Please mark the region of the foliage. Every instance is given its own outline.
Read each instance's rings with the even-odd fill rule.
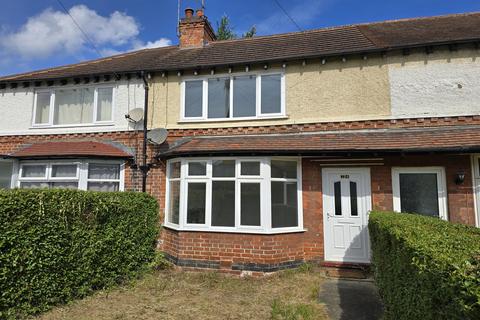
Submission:
[[[142,193],[124,192],[103,193],[99,192],[67,190],[16,190],[0,191],[0,318],[19,318],[44,311],[53,305],[84,296],[97,289],[105,288],[135,276],[148,265],[155,255],[155,243],[158,233],[158,205],[152,197]]]
[[[417,215],[382,212],[374,212],[370,214],[369,229],[373,254],[372,261],[374,266],[375,278],[385,305],[385,319],[480,319],[480,229],[458,224],[454,224],[434,218]]]
[[[227,40],[236,39],[237,37],[233,27],[231,25],[230,20],[228,16],[224,14],[221,18],[220,22],[217,21],[217,27],[216,36],[217,40]],[[252,26],[249,30],[242,35],[243,38],[247,38],[255,36],[256,32],[256,27]]]

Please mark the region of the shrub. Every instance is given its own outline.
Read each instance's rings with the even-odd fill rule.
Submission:
[[[451,223],[434,218],[417,215],[380,212],[374,212],[370,214],[369,229],[373,255],[372,259],[376,281],[385,306],[385,319],[480,319],[480,229]]]
[[[50,306],[84,296],[94,290],[108,287],[138,274],[155,256],[155,243],[158,233],[158,205],[152,197],[143,193],[123,192],[104,193],[98,192],[66,190],[16,190],[0,191],[0,318],[17,318],[47,310]]]

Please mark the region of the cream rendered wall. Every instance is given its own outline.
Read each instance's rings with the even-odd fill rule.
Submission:
[[[391,109],[393,118],[468,115],[480,114],[480,65],[479,52],[475,50],[465,50],[449,52],[447,49],[428,55],[420,53],[402,59],[398,58],[389,65],[389,79],[391,86]]]
[[[144,92],[143,83],[140,79],[130,81],[121,81],[112,83],[115,89],[114,119],[113,124],[109,125],[93,126],[68,126],[45,128],[32,128],[32,117],[34,102],[34,94],[36,87],[23,88],[21,85],[15,89],[8,88],[0,91],[0,135],[15,135],[48,134],[78,133],[89,132],[100,132],[130,130],[131,126],[124,116],[130,110],[138,107],[143,108],[144,104]],[[98,85],[105,85],[108,83],[101,83]],[[43,86],[38,89],[45,89]]]
[[[379,63],[375,60],[366,60],[357,59],[344,63],[337,60],[322,66],[319,61],[313,61],[304,66],[297,62],[290,64],[285,68],[286,110],[287,116],[280,119],[250,120],[244,121],[196,122],[180,122],[180,90],[181,78],[176,75],[170,75],[166,77],[155,76],[152,81],[152,88],[150,98],[150,116],[149,127],[180,128],[203,128],[245,126],[260,126],[264,125],[306,123],[324,121],[369,119],[389,117],[390,113],[390,100],[388,78],[388,67]],[[280,66],[272,66],[271,70],[282,70]],[[184,76],[191,77],[191,73]],[[219,69],[216,74],[220,74]]]

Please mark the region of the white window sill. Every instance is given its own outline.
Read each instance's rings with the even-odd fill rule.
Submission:
[[[290,233],[299,233],[309,231],[306,229],[300,228],[298,227],[273,229],[268,231],[263,229],[245,228],[232,228],[198,227],[184,227],[182,228],[176,225],[168,223],[162,225],[163,227],[178,231],[191,232],[202,232],[225,233],[248,234],[259,234],[270,235]]]
[[[279,115],[281,116],[272,116],[254,117],[250,117],[228,118],[224,118],[202,119],[184,119],[177,121],[178,124],[187,123],[197,123],[224,122],[228,122],[249,121],[274,120],[278,120],[287,119],[290,117],[283,115]]]
[[[113,122],[97,122],[99,123],[79,124],[59,125],[34,125],[29,128],[30,129],[49,129],[68,128],[91,127],[114,126],[116,124]]]

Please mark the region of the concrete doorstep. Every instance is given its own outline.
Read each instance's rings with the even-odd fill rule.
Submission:
[[[319,302],[325,304],[330,319],[335,320],[370,320],[381,319],[383,314],[383,308],[378,291],[373,281],[365,280],[335,279],[325,279],[320,288],[319,295]]]

